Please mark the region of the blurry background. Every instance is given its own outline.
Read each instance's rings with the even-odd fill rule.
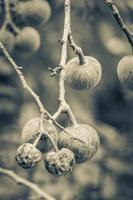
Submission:
[[[82,47],[85,54],[92,56],[98,59],[102,66],[103,73],[101,83],[95,88],[86,92],[75,91],[67,87],[67,93],[66,97],[79,122],[93,125],[98,130],[101,141],[101,146],[96,156],[89,162],[76,166],[72,174],[65,177],[56,178],[50,175],[44,168],[42,161],[37,168],[32,170],[25,170],[20,168],[16,163],[14,159],[15,152],[17,148],[21,143],[20,139],[23,126],[29,119],[40,115],[38,109],[33,99],[28,93],[24,91],[16,74],[5,58],[1,54],[0,59],[0,166],[10,169],[12,169],[20,175],[36,183],[47,192],[59,200],[132,200],[133,198],[133,154],[132,150],[133,134],[133,93],[124,89],[117,79],[117,64],[122,57],[131,53],[131,49],[125,37],[112,16],[111,12],[105,5],[104,0],[77,0],[72,2],[72,9],[71,11],[73,36],[78,45]],[[62,36],[64,15],[63,6],[63,0],[48,0],[51,10],[51,15],[47,23],[34,27],[40,33],[41,43],[40,48],[35,53],[29,54],[22,51],[16,48],[11,49],[11,54],[17,64],[23,66],[23,72],[29,84],[35,92],[40,95],[42,101],[50,113],[54,113],[58,107],[58,77],[51,77],[48,68],[58,66],[60,57],[60,53],[61,47],[58,43],[58,38]],[[5,200],[18,200],[31,199],[30,196],[37,196],[22,186],[18,186],[6,177],[0,176],[0,199]],[[120,12],[128,26],[133,31],[133,0],[115,0]],[[10,1],[13,12],[12,16],[15,24],[21,29],[27,25],[20,16],[14,14],[15,10],[20,2],[26,2],[23,0]],[[0,0],[0,22],[2,27],[4,21],[5,11],[4,1]],[[69,47],[68,52],[68,60],[75,55]],[[64,125],[68,125],[64,116],[59,121]],[[8,30],[16,36],[10,26]],[[12,43],[14,39],[8,40],[8,44]],[[36,0],[26,0],[30,2]]]

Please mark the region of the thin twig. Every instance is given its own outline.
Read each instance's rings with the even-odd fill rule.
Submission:
[[[57,111],[53,116],[53,119],[57,119],[61,113],[66,113],[68,116],[72,125],[77,125],[77,122],[73,113],[70,107],[67,103],[65,99],[65,85],[64,81],[65,75],[65,69],[67,58],[67,50],[68,36],[70,32],[70,7],[71,1],[69,0],[65,0],[64,7],[65,12],[64,27],[63,36],[61,40],[62,41],[61,44],[62,44],[61,55],[59,67],[60,67],[59,82],[59,107]]]
[[[41,198],[45,199],[46,200],[55,200],[55,198],[54,198],[45,192],[41,189],[35,184],[19,176],[15,173],[13,171],[2,168],[0,168],[0,174],[2,174],[6,176],[7,176],[18,184],[24,185],[25,186],[36,192],[40,197]]]
[[[128,41],[130,44],[132,48],[132,52],[133,50],[133,34],[127,27],[123,20],[117,7],[113,1],[111,0],[105,0],[106,5],[110,8],[115,19],[118,24],[126,36],[128,40]]]

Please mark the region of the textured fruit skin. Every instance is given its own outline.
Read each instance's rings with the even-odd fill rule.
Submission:
[[[126,56],[122,58],[118,64],[117,71],[118,77],[121,83],[128,89],[132,91],[133,91],[133,56]]]
[[[51,152],[47,153],[44,161],[45,166],[48,171],[55,176],[58,176],[65,175],[73,170],[72,169],[72,168],[75,163],[75,160],[73,152],[71,150],[64,148],[63,148],[57,152]]]
[[[99,82],[101,78],[102,72],[100,63],[94,58],[93,57],[85,56],[86,63],[84,65],[80,65],[79,63],[79,59],[80,58],[76,57],[72,59],[66,64],[65,77],[66,82],[74,89],[77,90],[86,90],[91,88],[97,85]]]
[[[65,130],[61,132],[59,137],[58,144],[59,148],[67,148],[71,150],[75,155],[75,159],[77,163],[82,163],[92,158],[92,157],[97,151],[100,144],[99,136],[94,128],[88,125],[84,124],[73,127],[68,127],[64,129]]]
[[[44,127],[43,125],[44,131],[45,131],[38,144],[37,147],[41,152],[47,152],[51,150],[53,146],[52,145],[49,139],[46,134],[46,133],[50,134],[50,135],[56,143],[58,135],[55,127],[52,123],[53,122],[47,121],[49,120],[44,119],[43,123]],[[38,116],[37,118],[33,118],[28,121],[25,125],[22,131],[22,138],[23,142],[33,142],[37,137],[39,133],[38,134],[39,126],[40,119]]]
[[[12,33],[7,30],[2,30],[4,31],[0,31],[0,40],[3,44],[9,53],[11,53],[13,51],[15,42],[15,37]]]
[[[26,27],[22,29],[16,37],[15,44],[15,49],[19,51],[21,53],[25,53],[25,54],[29,53],[30,54],[35,52],[39,49],[41,42],[40,36],[37,30],[31,27]]]
[[[16,11],[19,16],[21,16],[22,20],[28,25],[35,26],[41,25],[42,23],[46,23],[50,17],[51,15],[51,8],[48,2],[43,0],[31,0],[33,1],[21,2],[19,3],[16,8]]]
[[[41,159],[42,155],[40,151],[35,147],[31,144],[29,143],[25,143],[23,144],[17,149],[16,156],[15,158],[18,164],[22,167],[26,169],[31,168],[32,168],[36,167],[38,163]]]

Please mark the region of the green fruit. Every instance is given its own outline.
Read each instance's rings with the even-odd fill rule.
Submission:
[[[40,151],[35,147],[31,144],[29,143],[25,143],[23,144],[17,149],[16,156],[15,158],[18,164],[22,167],[26,169],[36,167],[38,163],[41,159],[42,155]]]
[[[31,0],[33,1],[21,2],[16,6],[16,12],[22,19],[27,25],[36,26],[41,25],[39,24],[45,23],[47,22],[51,15],[51,8],[48,2],[43,0]]]
[[[59,148],[67,148],[71,150],[75,155],[75,159],[77,163],[82,163],[92,158],[93,156],[97,151],[100,144],[99,136],[94,128],[88,125],[84,124],[73,127],[68,127],[64,129],[65,130],[60,133],[59,141],[58,139],[58,144]]]
[[[97,85],[99,82],[100,81],[102,72],[100,63],[94,58],[93,57],[85,56],[86,62],[85,64],[81,65],[79,63],[79,59],[80,58],[76,57],[72,59],[66,64],[65,73],[65,80],[73,89],[78,90],[86,90],[91,88]]]
[[[51,152],[47,153],[44,161],[45,166],[48,171],[55,176],[66,175],[66,174],[71,172],[72,170],[73,165],[75,164],[75,160],[73,152],[68,149],[64,148],[63,148],[57,152]]]
[[[42,152],[47,152],[51,150],[53,146],[52,145],[52,144],[47,135],[47,133],[52,137],[55,142],[57,141],[57,137],[58,137],[56,129],[52,122],[48,121],[49,120],[44,119],[43,124],[44,132],[37,146],[38,149]],[[23,142],[34,142],[37,137],[38,137],[39,133],[39,127],[40,119],[38,116],[37,118],[33,118],[28,121],[25,125],[22,132],[22,136]]]
[[[133,91],[133,56],[126,56],[122,58],[118,64],[117,70],[118,78],[123,85],[128,89],[132,91]]]
[[[40,36],[37,30],[31,27],[25,27],[25,29],[24,27],[16,37],[15,46],[15,48],[18,52],[26,54],[31,54],[35,52],[39,49],[41,41],[40,40]]]

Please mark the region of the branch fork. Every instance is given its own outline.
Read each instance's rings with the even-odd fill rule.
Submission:
[[[65,72],[67,57],[67,49],[68,41],[71,48],[72,46],[73,51],[78,55],[80,64],[84,64],[85,62],[85,57],[81,48],[76,45],[73,39],[71,31],[71,24],[70,13],[71,1],[69,0],[65,0],[64,8],[65,12],[64,29],[64,30],[62,38],[59,38],[59,42],[62,44],[61,55],[59,66],[60,67],[61,65],[61,69],[58,71],[60,72],[59,77],[59,96],[58,101],[59,99],[59,105],[58,109],[53,116],[53,117],[55,120],[63,113],[65,113],[67,115],[70,120],[70,124],[73,126],[77,126],[77,124],[78,124],[74,115],[70,107],[66,101],[65,98]],[[56,71],[58,70],[58,66],[55,70]]]
[[[50,70],[50,76],[55,76],[59,73],[57,72],[60,72],[62,68],[62,66],[60,66],[53,68],[49,67],[48,70]]]

